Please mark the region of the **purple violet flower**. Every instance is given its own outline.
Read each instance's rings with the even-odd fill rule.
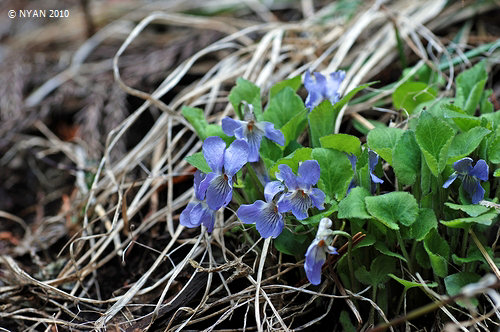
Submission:
[[[383,180],[379,178],[373,173],[377,164],[378,164],[379,156],[377,153],[369,149],[368,148],[369,164],[369,170],[371,179],[374,184],[380,184],[384,182]]]
[[[186,227],[191,228],[198,227],[201,223],[206,227],[208,232],[212,232],[215,222],[215,211],[209,208],[204,200],[205,196],[205,192],[200,190],[200,183],[205,179],[206,175],[198,170],[194,173],[194,185],[195,197],[186,207],[182,212],[180,216],[180,224]]]
[[[259,152],[261,141],[264,136],[278,144],[284,147],[285,139],[283,134],[279,129],[275,129],[273,123],[264,121],[257,122],[253,113],[250,107],[252,105],[248,105],[250,109],[249,111],[245,111],[244,117],[245,121],[235,120],[229,117],[222,118],[222,129],[227,136],[234,136],[238,139],[245,140],[249,146],[249,151],[248,162],[257,162],[259,159]]]
[[[333,231],[330,229],[332,225],[332,221],[327,218],[323,218],[320,222],[316,236],[312,243],[310,245],[305,255],[305,259],[304,268],[308,279],[311,284],[316,285],[321,284],[321,270],[323,265],[326,260],[326,253],[334,254],[338,254],[335,248],[328,244],[332,242],[333,235]]]
[[[238,217],[246,224],[256,224],[256,228],[260,235],[264,238],[270,237],[275,238],[280,235],[284,227],[284,220],[282,215],[278,210],[276,203],[284,189],[283,184],[279,181],[267,182],[264,190],[264,194],[266,201],[258,200],[254,203],[249,205],[241,205],[237,212]]]
[[[318,181],[320,177],[320,166],[316,160],[307,160],[300,164],[298,171],[299,176],[296,176],[288,165],[282,164],[278,166],[280,172],[276,174],[277,179],[284,182],[287,188],[287,192],[281,196],[277,204],[279,213],[291,211],[298,220],[302,220],[308,217],[308,209],[313,205],[322,211],[324,208],[323,204],[325,199],[325,194],[319,188],[312,188]]]
[[[474,167],[472,167],[473,160],[468,157],[456,161],[453,165],[455,171],[443,185],[443,188],[448,188],[457,177],[461,179],[463,188],[471,197],[472,204],[477,204],[484,198],[485,190],[481,187],[480,181],[487,181],[489,170],[487,163],[481,159],[477,161]]]
[[[235,140],[226,150],[226,144],[219,136],[208,137],[204,142],[202,148],[204,157],[212,172],[207,174],[200,183],[199,188],[200,192],[206,194],[206,201],[210,209],[215,210],[228,205],[232,198],[233,177],[247,162],[249,151],[248,143],[243,140]]]
[[[305,103],[305,105],[310,111],[320,104],[324,100],[329,100],[333,105],[339,101],[340,97],[338,90],[345,77],[345,71],[338,71],[331,73],[326,77],[318,72],[313,72],[314,78],[309,71],[306,71],[304,79],[304,85],[308,93]]]
[[[369,172],[371,179],[372,183],[371,190],[373,193],[375,190],[375,184],[380,184],[385,181],[381,179],[374,174],[374,171],[379,159],[379,155],[375,152],[368,148],[368,162]],[[357,157],[352,154],[347,154],[348,159],[351,163],[354,173],[354,177],[351,181],[348,188],[347,193],[349,193],[351,189],[358,185],[356,177],[356,171]]]

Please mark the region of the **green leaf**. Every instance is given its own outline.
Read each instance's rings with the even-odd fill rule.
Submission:
[[[365,198],[370,196],[370,192],[364,188],[360,187],[354,187],[349,193],[347,197],[340,201],[339,206],[338,218],[343,219],[350,219],[354,218],[363,219],[372,219],[371,215],[367,211],[365,205]]]
[[[424,247],[422,242],[417,242],[415,253],[415,257],[418,264],[423,268],[427,270],[431,268],[431,265],[429,257]]]
[[[275,128],[280,129],[297,115],[305,110],[304,104],[302,100],[295,92],[291,87],[285,87],[271,99],[267,108],[263,115],[263,120],[271,122],[274,124]]]
[[[418,105],[424,102],[430,101],[435,99],[437,95],[437,91],[429,86],[425,83],[421,82],[405,82],[397,88],[394,92],[392,96],[394,107],[397,109],[404,109],[410,114],[412,114]]]
[[[487,74],[485,66],[485,61],[481,61],[471,68],[458,75],[456,81],[456,99],[455,104],[465,110],[468,115],[473,115],[477,106],[479,103],[487,78]]]
[[[492,113],[494,112],[494,108],[493,104],[489,101],[489,97],[492,96],[493,90],[489,89],[488,89],[484,91],[481,97],[480,106],[480,112],[481,114]]]
[[[274,245],[277,250],[285,254],[296,256],[302,256],[305,252],[308,246],[308,235],[304,234],[300,234],[300,230],[303,233],[303,225],[300,229],[296,229],[297,233],[292,233],[289,229],[285,227],[282,232],[274,241]]]
[[[453,129],[445,122],[440,119],[433,116],[426,112],[422,112],[420,116],[416,129],[416,139],[424,155],[427,164],[433,175],[436,177],[441,173],[446,165],[449,148],[452,142],[454,135]]]
[[[452,119],[458,128],[462,131],[467,131],[475,127],[480,126],[481,122],[480,118],[466,114],[464,110],[457,106],[452,104],[443,104],[442,106],[443,112],[443,116],[446,118]]]
[[[483,225],[490,226],[497,217],[498,213],[493,210],[493,212],[486,213],[478,216],[477,217],[459,218],[448,221],[439,221],[444,225],[451,228],[469,228],[473,224],[479,224]]]
[[[416,219],[416,222],[411,225],[408,229],[405,229],[404,238],[409,239],[413,239],[417,241],[422,241],[432,229],[436,229],[438,225],[437,219],[433,210],[426,208],[420,208],[418,215]]]
[[[312,110],[308,115],[309,123],[312,145],[314,147],[320,147],[320,138],[327,135],[332,134],[334,131],[336,118],[339,110],[335,110],[330,101],[326,100]]]
[[[280,159],[273,165],[269,171],[270,176],[275,176],[275,173],[279,171],[278,166],[281,164],[285,164],[291,167],[294,173],[297,174],[299,162],[311,159],[312,149],[308,148],[299,148],[289,155],[285,157]]]
[[[398,224],[409,226],[415,222],[418,212],[418,205],[414,197],[410,193],[404,192],[393,192],[379,196],[365,197],[366,208],[368,212],[379,221],[391,229],[398,230],[399,228]]]
[[[488,150],[488,157],[489,161],[493,163],[498,164],[500,163],[500,135],[499,135],[494,139],[493,139],[489,145]]]
[[[388,256],[400,259],[401,260],[407,262],[406,258],[403,256],[397,253],[390,251],[386,244],[383,242],[377,241],[374,246],[376,250],[385,255]]]
[[[393,163],[392,165],[397,178],[402,183],[408,185],[412,185],[415,183],[417,176],[420,172],[421,162],[421,154],[420,149],[416,141],[415,134],[413,131],[407,130],[403,134],[397,141],[393,151]]]
[[[461,265],[474,262],[481,262],[488,265],[487,261],[477,246],[470,246],[467,255],[467,257],[462,258],[454,254],[452,256],[453,261],[456,265],[457,264]],[[487,246],[484,248],[490,257],[494,257],[494,255],[493,250],[489,247]]]
[[[300,87],[302,83],[302,80],[300,75],[294,77],[277,83],[271,87],[270,92],[270,100],[286,87],[290,87],[291,88],[296,92]]]
[[[264,158],[266,158],[273,161],[276,161],[283,157],[283,152],[281,148],[275,143],[264,137],[261,142],[260,151],[260,155]]]
[[[338,150],[346,153],[351,154],[358,156],[361,154],[361,143],[358,137],[346,134],[333,134],[326,136],[322,137],[318,140],[320,140],[321,147],[326,148],[330,148]]]
[[[183,115],[193,127],[200,138],[203,140],[205,139],[205,131],[208,124],[205,117],[203,109],[184,106],[181,111]]]
[[[452,163],[458,160],[471,154],[479,145],[484,137],[492,131],[482,127],[474,127],[468,131],[457,135],[454,137],[450,146],[448,156],[448,163]],[[500,150],[500,144],[499,147]]]
[[[372,261],[369,273],[363,265],[355,271],[355,275],[358,280],[364,284],[371,285],[375,287],[388,281],[389,279],[388,274],[394,273],[396,266],[396,260],[388,256],[380,255]]]
[[[367,140],[367,144],[369,147],[380,155],[380,157],[387,161],[392,167],[393,163],[392,158],[394,148],[398,139],[402,136],[404,131],[402,129],[385,127],[386,128],[376,128],[372,130],[368,133]]]
[[[201,140],[205,140],[207,137],[214,136],[218,136],[224,139],[225,143],[230,143],[234,138],[229,137],[223,133],[222,128],[218,125],[213,124],[209,124],[206,120],[203,109],[184,106],[182,109],[182,114],[191,124]]]
[[[475,273],[471,272],[461,272],[454,274],[450,275],[444,278],[444,281],[447,293],[451,296],[455,295],[460,294],[463,287],[469,284],[478,282],[481,276]],[[475,307],[479,304],[478,300],[475,298],[469,298],[466,300],[460,300],[456,303],[465,308],[468,308],[467,304],[468,302]]]
[[[240,104],[243,101],[245,101],[253,106],[256,118],[260,121],[262,113],[262,109],[260,92],[260,88],[251,82],[242,78],[238,78],[236,86],[232,88],[228,98],[232,105],[236,113],[240,119],[243,119],[243,114],[241,113]]]
[[[490,210],[488,207],[482,206],[477,204],[463,205],[451,203],[448,202],[444,204],[454,210],[458,210],[462,211],[466,213],[470,216],[472,217],[476,217]]]
[[[320,180],[318,184],[318,187],[331,197],[335,197],[338,200],[342,199],[345,195],[350,182],[353,176],[352,166],[345,153],[336,150],[321,148],[316,148],[312,150],[312,158],[318,161],[321,171]]]
[[[393,274],[389,274],[390,277],[398,282],[406,289],[408,289],[416,287],[422,287],[424,286],[420,283],[406,280],[398,277]],[[438,283],[434,282],[431,282],[431,283],[424,284],[429,288],[433,288],[438,286]]]
[[[432,229],[429,233],[424,240],[424,247],[429,257],[431,265],[435,274],[443,278],[448,275],[448,261],[450,250],[448,243],[442,238],[441,238],[436,229]]]
[[[337,112],[338,113],[357,93],[366,88],[378,82],[370,82],[365,84],[364,84],[353,89],[346,94],[336,103],[335,102],[334,108]]]
[[[211,168],[210,168],[205,159],[202,152],[198,152],[194,154],[185,158],[187,162],[198,169],[202,172],[207,174],[212,172]]]
[[[306,120],[307,113],[305,109],[296,115],[285,124],[281,129],[285,139],[285,146],[278,146],[284,151],[288,145],[296,140],[304,130],[307,124],[307,118]]]
[[[432,175],[430,170],[425,160],[421,159],[421,183],[420,183],[422,195],[423,196],[427,195],[430,191],[431,185],[431,181]]]
[[[493,176],[496,177],[500,177],[500,168],[499,168],[495,170]]]

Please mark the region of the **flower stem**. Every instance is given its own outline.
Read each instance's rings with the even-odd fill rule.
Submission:
[[[404,244],[404,243],[399,230],[396,231],[397,239],[404,257],[406,258],[408,267],[410,271],[410,273],[414,273],[412,262],[410,256],[409,256]]]
[[[240,205],[243,204],[245,204],[245,199],[235,190],[233,190],[232,196],[235,201]]]
[[[252,180],[252,181],[262,195],[264,194],[264,187],[258,177],[253,167],[249,164],[247,164],[246,168]]]

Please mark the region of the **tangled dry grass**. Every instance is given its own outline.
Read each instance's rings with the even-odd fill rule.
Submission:
[[[1,164],[0,213],[0,325],[3,330],[168,330],[305,330],[314,325],[341,330],[327,321],[336,307],[347,305],[360,328],[368,327],[353,300],[373,306],[385,321],[390,320],[364,293],[352,294],[334,277],[320,289],[312,292],[300,278],[302,262],[292,263],[241,227],[233,211],[218,212],[215,231],[210,235],[197,229],[186,229],[178,224],[179,214],[192,196],[191,177],[193,170],[182,158],[200,149],[201,143],[180,113],[182,106],[202,107],[210,123],[234,112],[226,97],[239,76],[257,83],[264,97],[274,83],[312,69],[328,72],[345,67],[348,72],[341,91],[347,91],[362,83],[377,79],[389,82],[396,80],[390,70],[398,57],[396,27],[411,59],[418,66],[428,64],[435,68],[437,55],[449,56],[447,89],[452,89],[454,61],[467,65],[465,53],[474,41],[465,33],[462,39],[453,43],[460,56],[452,59],[446,48],[453,44],[442,32],[455,24],[486,13],[499,13],[495,2],[429,0],[413,1],[339,1],[319,4],[310,0],[284,2],[234,1],[95,2],[82,0],[78,7],[69,2],[45,2],[44,7],[52,5],[71,9],[71,18],[25,28],[18,19],[0,27],[6,46],[1,50],[0,137]],[[373,111],[372,104],[389,100],[391,89],[339,113],[337,132],[353,120],[370,129],[368,118],[388,116]],[[324,298],[324,309],[317,311],[316,298]],[[9,1],[1,8],[3,12],[19,5]],[[484,48],[486,57],[497,47]],[[479,43],[489,42],[487,33]],[[25,6],[42,6],[37,1]]]

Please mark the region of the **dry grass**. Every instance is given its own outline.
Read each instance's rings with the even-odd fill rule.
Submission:
[[[333,308],[347,304],[360,327],[367,327],[354,302],[367,301],[386,322],[390,319],[362,292],[356,295],[345,289],[335,277],[315,292],[297,279],[303,263],[288,263],[285,258],[268,248],[269,241],[254,241],[248,231],[231,232],[239,224],[233,212],[217,213],[216,228],[212,234],[178,225],[179,214],[192,196],[190,166],[182,159],[202,147],[188,122],[179,114],[183,105],[203,108],[209,121],[216,123],[233,111],[226,98],[237,77],[243,77],[258,84],[264,97],[274,83],[312,69],[328,72],[347,67],[347,76],[341,91],[347,91],[382,74],[398,59],[394,26],[398,28],[416,63],[434,65],[434,54],[446,55],[446,41],[432,33],[472,16],[496,9],[493,3],[472,8],[467,0],[445,7],[445,0],[409,1],[370,1],[359,5],[352,18],[336,11],[338,1],[315,9],[311,0],[275,4],[275,9],[257,1],[190,1],[144,4],[140,2],[90,2],[91,19],[99,30],[90,38],[81,38],[87,29],[77,7],[72,25],[62,19],[55,24],[39,26],[35,32],[10,37],[1,72],[11,71],[13,76],[2,75],[0,141],[4,188],[15,188],[0,193],[0,198],[16,189],[20,197],[26,195],[24,206],[4,204],[0,216],[5,226],[1,230],[12,235],[0,248],[0,320],[6,329],[47,331],[103,329],[132,331],[146,329],[171,331],[188,330],[304,330],[325,318]],[[336,131],[352,117],[369,127],[364,114],[376,100],[387,100],[389,90],[366,102],[339,114]],[[325,298],[326,312],[316,312],[315,298]],[[454,70],[449,67],[447,89],[451,89]],[[187,14],[202,11],[213,14],[200,17]],[[29,54],[40,53],[38,64]]]

